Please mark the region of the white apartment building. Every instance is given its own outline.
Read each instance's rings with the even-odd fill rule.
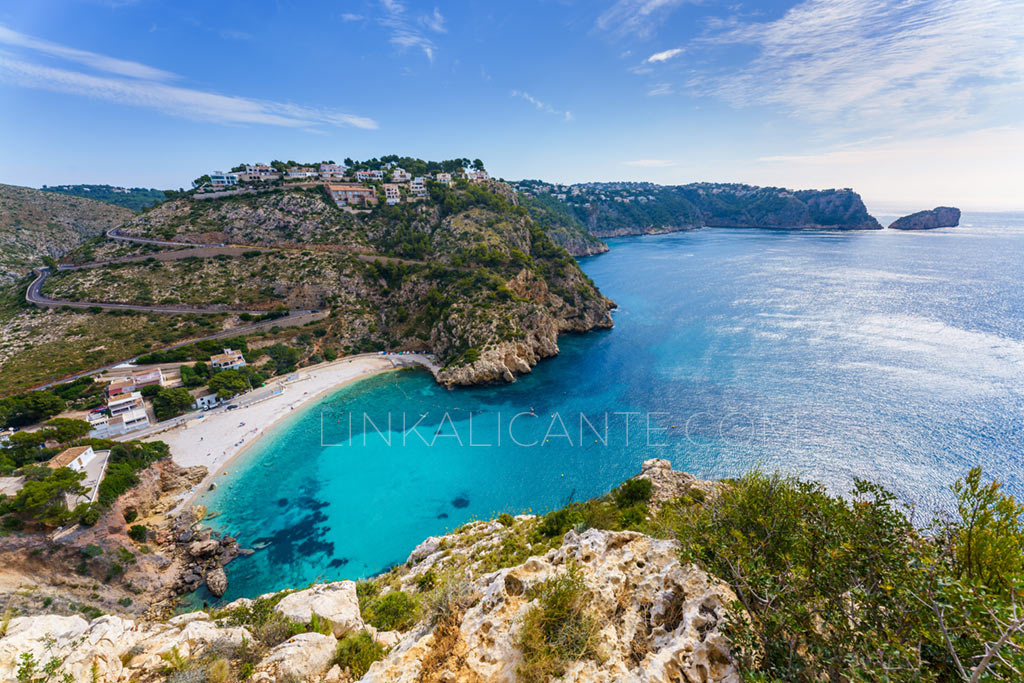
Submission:
[[[399,187],[397,184],[384,184],[384,190],[386,203],[390,206],[397,204],[401,198]]]

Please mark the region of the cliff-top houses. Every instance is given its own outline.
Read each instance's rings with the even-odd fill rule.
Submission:
[[[461,169],[456,173],[442,172],[415,176],[393,163],[386,164],[384,169],[350,169],[347,165],[325,162],[314,166],[292,166],[285,169],[278,161],[274,166],[263,164],[243,164],[230,173],[216,172],[209,174],[210,182],[199,191],[232,189],[240,183],[256,183],[270,181],[302,182],[306,186],[312,185],[311,181],[322,181],[322,185],[338,206],[349,207],[366,207],[378,204],[381,192],[387,205],[395,205],[403,201],[416,201],[428,196],[427,179],[433,180],[442,185],[451,186],[456,179],[463,179],[473,183],[485,183],[490,177],[485,169]],[[111,396],[141,386],[127,381],[111,384]]]

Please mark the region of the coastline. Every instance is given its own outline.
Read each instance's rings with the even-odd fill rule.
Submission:
[[[344,358],[305,368],[298,372],[298,378],[290,381],[281,381],[269,386],[280,392],[230,411],[223,406],[208,412],[199,418],[146,437],[146,441],[163,441],[169,445],[173,461],[181,467],[205,466],[209,472],[200,483],[180,495],[176,505],[168,514],[172,515],[188,506],[215,481],[216,477],[226,473],[226,468],[270,430],[284,419],[295,416],[297,410],[353,383],[383,373],[420,365],[432,373],[438,368],[425,354],[374,354]],[[244,403],[245,395],[236,397],[234,403]]]

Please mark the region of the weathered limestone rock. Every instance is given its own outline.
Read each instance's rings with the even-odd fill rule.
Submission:
[[[652,484],[652,496],[650,502],[651,508],[658,508],[664,503],[681,498],[686,495],[692,495],[693,490],[699,490],[704,497],[709,497],[715,495],[717,488],[716,482],[696,479],[692,474],[672,469],[670,461],[663,459],[648,459],[642,463],[641,473],[634,479],[648,479]]]
[[[205,576],[206,586],[214,596],[219,597],[223,596],[227,589],[228,585],[228,581],[225,573],[223,567],[216,567],[207,571]]]
[[[268,683],[289,680],[305,681],[326,671],[335,653],[337,642],[334,637],[315,633],[304,633],[292,637],[272,650],[257,666],[256,671],[251,679],[255,683]]]
[[[385,659],[374,664],[362,681],[370,683],[412,682],[439,675],[439,661],[445,670],[439,680],[468,681],[513,681],[520,658],[517,642],[519,623],[533,604],[528,598],[533,587],[576,566],[585,583],[591,612],[601,626],[598,647],[603,660],[583,660],[571,666],[563,680],[581,683],[593,681],[645,681],[651,683],[689,681],[739,683],[740,677],[729,655],[729,645],[721,630],[730,618],[724,609],[736,599],[730,589],[695,566],[680,566],[676,541],[656,540],[635,532],[614,532],[592,529],[583,533],[567,532],[560,547],[513,567],[481,576],[466,588],[468,594],[480,597],[462,613],[456,634],[438,634],[438,627],[423,623],[402,637]]]
[[[355,583],[347,580],[333,583],[316,585],[309,589],[292,593],[284,597],[273,609],[294,622],[307,623],[312,620],[312,615],[316,614],[318,618],[330,623],[333,634],[338,637],[363,629],[364,625],[360,613]]]

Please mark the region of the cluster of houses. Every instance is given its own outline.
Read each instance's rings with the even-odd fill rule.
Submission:
[[[90,437],[108,439],[149,427],[151,422],[141,390],[148,386],[169,387],[180,386],[180,381],[171,381],[160,368],[151,368],[132,373],[125,377],[113,380],[106,389],[107,400],[106,407],[89,414]],[[247,365],[243,354],[238,350],[224,349],[222,353],[211,356],[210,365],[216,371],[238,369]],[[195,398],[194,408],[205,410],[219,405],[221,401],[213,394]]]
[[[251,183],[282,180],[322,181],[335,202],[340,206],[368,206],[378,203],[378,190],[374,184],[390,180],[383,185],[384,199],[388,205],[394,205],[402,201],[403,195],[412,201],[425,197],[427,193],[426,183],[428,179],[444,185],[452,185],[454,174],[441,172],[414,177],[404,169],[396,166],[386,170],[359,170],[351,171],[345,165],[325,163],[317,167],[290,167],[282,171],[265,164],[246,164],[241,171],[209,173],[210,185],[213,189],[224,189],[243,183]],[[480,169],[462,171],[469,182],[482,183],[489,179],[488,171]]]

